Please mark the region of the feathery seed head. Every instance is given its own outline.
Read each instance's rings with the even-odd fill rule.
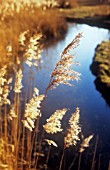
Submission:
[[[61,55],[61,58],[65,57],[65,55],[68,55],[71,49],[74,49],[78,47],[79,46],[80,38],[82,37],[82,33],[79,33],[73,40],[68,46],[67,44],[67,46],[63,51]]]
[[[78,140],[80,140],[80,138],[78,136],[81,131],[81,127],[79,125],[79,120],[80,116],[79,113],[80,111],[78,107],[77,107],[75,112],[74,113],[71,117],[69,121],[69,129],[68,129],[66,137],[64,139],[64,144],[65,148],[71,146],[72,145],[76,145]]]
[[[44,98],[46,96],[42,95],[39,95],[39,91],[36,87],[34,90],[33,96],[29,102],[29,103],[26,104],[25,109],[24,120],[22,120],[23,123],[26,128],[27,128],[31,131],[32,131],[34,127],[35,119],[37,119],[38,116],[41,116],[41,114],[40,110],[41,106],[40,107],[41,102]]]
[[[26,63],[30,68],[33,64],[33,60],[36,60],[37,63],[36,64],[38,67],[38,62],[41,57],[41,54],[40,56],[42,49],[42,47],[40,43],[40,39],[42,38],[42,34],[38,34],[30,38],[29,44],[25,53],[24,56],[26,59]]]
[[[11,83],[12,79],[13,78],[9,78],[8,80],[4,77],[6,77],[7,69],[6,71],[6,66],[4,66],[4,67],[0,69],[0,106],[2,106],[4,104],[10,104],[10,99],[9,101],[8,96],[10,91],[9,88],[9,84]]]
[[[6,48],[6,52],[9,53],[13,52],[12,51],[12,47],[10,43]]]
[[[11,43],[9,43],[6,48],[6,53],[7,57],[11,57],[12,55],[12,47]]]
[[[53,141],[54,140],[44,139],[48,144],[49,145],[54,145],[52,146],[58,147],[58,145]]]
[[[56,110],[52,116],[48,119],[46,121],[48,122],[44,125],[43,126],[44,128],[47,133],[49,133],[53,134],[59,132],[60,132],[64,129],[61,128],[61,121],[67,110],[65,107],[64,109],[60,110]]]
[[[26,36],[26,34],[30,31],[28,30],[23,32],[19,35],[19,37],[18,41],[20,45],[25,46]]]
[[[89,143],[90,141],[93,137],[93,135],[92,135],[88,136],[88,137],[84,139],[80,147],[79,152],[83,152],[85,149],[85,148],[89,147]]]
[[[48,87],[48,89],[52,89],[59,85],[60,84],[64,84],[72,86],[72,84],[68,82],[72,80],[77,80],[77,82],[80,78],[80,75],[82,75],[78,72],[71,70],[71,65],[74,64],[75,64],[75,62],[73,62],[74,56],[75,55],[70,55],[69,53],[72,47],[73,49],[76,48],[79,44],[80,39],[82,36],[82,34],[78,34],[75,38],[64,50],[61,55],[60,61],[56,64],[56,66],[51,75],[51,79],[50,83]],[[77,65],[80,65],[78,64],[76,62],[76,66]]]
[[[23,78],[22,70],[20,68],[16,74],[16,78],[15,85],[14,89],[15,93],[21,93],[21,89],[23,88],[22,83],[22,76]]]
[[[15,105],[11,105],[11,107],[10,111],[8,115],[8,119],[10,120],[14,120],[12,119],[17,117],[17,115],[15,109]]]
[[[4,66],[4,67],[0,69],[0,87],[3,86],[6,81],[8,81],[3,77],[6,75],[7,69],[6,71],[6,66]]]

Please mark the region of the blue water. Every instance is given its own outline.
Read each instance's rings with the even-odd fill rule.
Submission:
[[[97,134],[99,137],[99,143],[101,143],[101,147],[99,144],[100,153],[103,152],[103,155],[108,155],[107,159],[110,159],[109,150],[110,152],[110,131],[109,133],[110,127],[110,109],[101,95],[96,89],[94,82],[95,76],[91,74],[90,67],[94,54],[96,46],[104,40],[106,40],[110,38],[109,30],[95,27],[92,27],[85,24],[69,24],[68,32],[64,40],[63,40],[43,51],[42,54],[43,63],[41,64],[39,70],[34,67],[30,70],[24,63],[24,78],[23,82],[25,87],[29,74],[32,78],[32,86],[37,86],[40,90],[40,94],[44,93],[49,81],[51,73],[55,67],[56,63],[60,60],[60,55],[63,50],[73,39],[77,34],[82,32],[83,36],[80,42],[80,46],[72,52],[77,54],[75,54],[75,59],[80,62],[80,66],[74,67],[72,68],[81,73],[81,79],[77,82],[73,82],[74,86],[73,87],[69,87],[65,85],[59,85],[56,89],[49,91],[47,97],[43,111],[43,115],[41,120],[41,124],[44,124],[46,120],[55,110],[64,108],[65,107],[70,109],[64,118],[62,123],[65,131],[68,124],[69,117],[74,111],[76,107],[80,107],[80,116],[81,114],[80,123],[82,126],[83,133],[86,138],[89,134],[94,134],[95,138]],[[63,140],[60,134],[59,136],[56,136],[55,140],[61,147]],[[31,75],[30,73],[31,70]]]

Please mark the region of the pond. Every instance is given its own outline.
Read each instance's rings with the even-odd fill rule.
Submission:
[[[94,82],[95,76],[91,74],[90,67],[95,51],[96,46],[104,40],[110,39],[110,34],[109,30],[101,28],[96,27],[92,27],[85,24],[69,24],[68,32],[64,40],[52,45],[48,48],[43,50],[42,55],[43,63],[41,63],[39,69],[33,67],[30,69],[24,62],[24,70],[23,74],[25,75],[23,80],[24,88],[27,84],[27,80],[30,75],[31,79],[31,83],[33,87],[36,86],[40,90],[40,94],[46,93],[44,92],[49,82],[50,77],[51,73],[55,67],[56,63],[60,60],[60,55],[63,50],[73,39],[77,34],[82,32],[83,34],[79,47],[74,50],[75,57],[76,61],[80,61],[80,66],[74,67],[73,65],[73,69],[81,73],[81,79],[77,82],[73,82],[73,86],[69,87],[65,85],[60,85],[55,89],[48,92],[47,96],[43,110],[43,115],[41,119],[41,125],[45,123],[47,118],[55,112],[55,110],[61,109],[66,107],[70,109],[63,119],[62,124],[65,132],[68,125],[68,121],[71,115],[75,110],[76,106],[80,108],[80,123],[82,127],[83,133],[85,137],[89,136],[90,134],[94,134],[94,139],[96,142],[96,137],[98,134],[98,148],[97,153],[101,155],[101,160],[110,160],[110,132],[110,107],[106,103],[106,102],[101,95],[96,89]],[[59,134],[54,136],[54,140],[58,143],[59,147],[62,147],[63,137]],[[102,169],[106,170],[107,166],[104,162]],[[65,134],[62,132],[62,136]],[[48,136],[45,137],[53,138]]]

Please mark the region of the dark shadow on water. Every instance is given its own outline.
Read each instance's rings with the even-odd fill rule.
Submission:
[[[60,36],[57,38],[55,38],[51,37],[46,39],[46,37],[43,41],[45,50],[46,49],[53,47],[59,42],[64,40],[67,34],[67,31],[64,32],[62,32]]]
[[[67,18],[67,21],[70,22],[75,22],[81,24],[86,24],[90,26],[95,26],[99,28],[103,28],[108,29],[110,28],[110,14],[107,16],[96,16],[92,17],[80,18],[73,18],[75,19],[71,18]]]
[[[106,87],[108,86],[106,84],[101,82],[100,79],[97,74],[98,74],[98,72],[99,64],[97,62],[93,62],[91,66],[90,65],[90,69],[92,73],[92,74],[96,76],[96,80],[95,78],[94,82],[96,89],[96,90],[100,92],[102,97],[103,97],[109,107],[110,107],[110,87]]]
[[[97,90],[100,92],[102,96],[105,100],[109,107],[110,107],[110,87],[107,87],[106,84],[102,83],[99,78],[96,78],[94,82],[95,85]]]

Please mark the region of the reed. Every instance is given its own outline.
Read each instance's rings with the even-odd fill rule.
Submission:
[[[97,134],[96,139],[96,143],[95,144],[93,157],[92,161],[91,170],[94,170],[95,166],[95,160],[97,149],[99,137]]]
[[[49,83],[45,91],[45,94],[41,95],[38,88],[36,87],[32,90],[32,82],[28,79],[30,86],[29,91],[27,90],[26,98],[28,99],[22,100],[23,81],[23,70],[22,63],[25,62],[30,68],[33,66],[39,66],[39,58],[41,61],[42,41],[42,33],[37,32],[32,36],[30,36],[30,30],[25,29],[27,30],[20,33],[17,40],[17,51],[18,55],[16,57],[16,67],[13,68],[14,74],[13,80],[8,72],[9,65],[1,66],[0,73],[0,123],[1,121],[0,130],[0,139],[1,141],[0,148],[2,148],[0,151],[0,167],[4,170],[22,170],[24,169],[29,170],[39,168],[39,157],[42,153],[41,154],[41,149],[44,138],[44,132],[48,133],[53,135],[57,133],[61,133],[63,130],[61,122],[65,114],[69,109],[65,108],[58,110],[58,109],[48,118],[43,126],[44,129],[40,140],[38,140],[39,130],[39,123],[40,119],[43,114],[44,103],[47,97],[48,92],[61,84],[72,86],[71,81],[78,81],[80,78],[80,73],[72,69],[71,65],[73,64],[80,65],[74,62],[75,55],[69,53],[78,46],[82,35],[80,32],[69,45],[64,49],[56,66],[51,75]],[[63,166],[63,160],[66,149],[73,145],[76,147],[77,144],[80,139],[79,135],[81,131],[81,127],[79,123],[80,113],[79,115],[80,109],[77,107],[75,111],[69,120],[69,126],[66,134],[64,138],[64,144],[63,153],[61,157],[59,170],[61,170]],[[58,147],[54,141],[50,139],[45,139],[49,146],[48,151],[45,162],[44,168],[48,170],[48,164],[52,146]],[[13,44],[9,44],[6,49],[6,53],[8,57],[15,55],[14,51]],[[82,144],[80,150],[81,154],[83,149],[89,146],[89,142],[93,136],[91,134]],[[13,98],[9,101],[9,93],[13,91]],[[22,58],[21,60],[20,56],[23,49]],[[39,146],[38,153],[36,149],[37,146]],[[21,105],[25,105],[22,110]],[[80,158],[79,165],[80,170],[80,164],[81,160]],[[2,159],[2,154],[4,155]],[[94,165],[94,159],[93,162]]]
[[[81,131],[81,127],[79,125],[79,119],[80,117],[79,112],[80,112],[79,108],[76,108],[76,110],[71,117],[69,121],[69,127],[66,135],[64,139],[64,144],[63,153],[61,158],[59,170],[63,169],[62,168],[63,159],[65,151],[65,149],[71,146],[72,145],[76,146],[78,140],[80,140],[79,136],[78,136]]]
[[[1,163],[0,166],[8,167],[9,170],[11,167],[11,164],[14,169],[24,169],[22,168],[26,167],[26,169],[30,169],[33,164],[32,155],[32,151],[36,152],[35,148],[34,143],[37,138],[33,137],[32,131],[36,128],[36,123],[34,122],[37,122],[37,127],[38,127],[39,120],[42,114],[42,109],[43,105],[41,105],[41,102],[46,99],[46,95],[39,95],[39,89],[35,88],[32,96],[29,102],[25,104],[24,113],[22,117],[21,114],[21,95],[23,87],[22,81],[23,77],[22,70],[22,64],[20,59],[18,58],[19,62],[16,62],[17,66],[15,70],[15,80],[13,80],[14,84],[14,86],[12,89],[14,94],[14,98],[10,101],[8,98],[11,86],[9,86],[12,81],[12,78],[5,78],[9,75],[7,75],[7,70],[8,66],[4,66],[0,71],[1,75],[0,77],[1,81],[1,96],[0,98],[1,102],[1,106],[5,105],[5,112],[4,117],[0,116],[4,119],[4,123],[2,123],[1,134],[1,139],[5,144],[7,149],[5,151],[8,149],[8,145],[13,146],[12,158],[13,157],[14,157],[13,161],[8,163],[8,159],[6,163],[6,164]],[[26,37],[27,31],[21,33],[18,39],[19,47],[20,49],[22,45],[26,50],[23,57],[30,68],[35,62],[39,60],[39,57],[37,57],[41,51],[39,41],[42,37],[42,36],[38,34],[35,36],[31,37],[27,46],[26,45]],[[57,64],[55,69],[52,73],[51,78],[52,78],[46,90],[47,93],[51,88],[52,85],[56,85],[52,82],[56,79],[57,76],[57,80],[59,84],[64,83],[60,80],[60,76],[64,79],[62,70],[66,67],[67,74],[74,74],[79,76],[79,74],[75,72],[69,71],[69,64],[73,64],[72,59],[73,59],[72,54],[69,58],[69,52],[73,45],[74,46],[76,42],[77,44],[77,39],[81,36],[77,36],[77,37],[63,52],[60,60]],[[65,108],[61,110],[56,110],[54,114],[48,119],[47,118],[47,122],[48,123],[43,126],[45,131],[48,133],[52,133],[52,134],[60,132],[64,129],[61,128],[61,122],[60,122],[67,111],[67,109]],[[7,50],[8,55],[13,55],[13,47],[8,45]],[[65,82],[73,79],[75,80],[74,76],[70,76],[70,78],[65,79],[65,80],[64,84],[69,84]],[[47,139],[48,144],[51,145],[57,146],[54,142],[50,141]],[[47,165],[48,161],[50,153],[50,148],[49,146],[49,151],[46,159],[46,163]],[[40,144],[41,145],[42,143],[42,138]],[[35,136],[37,131],[35,130]],[[37,167],[37,163],[35,159],[35,161]],[[7,106],[8,104],[9,106],[8,108]],[[60,74],[61,71],[61,75]],[[9,111],[8,110],[9,107]]]
[[[33,37],[36,33],[40,32],[44,35],[44,40],[48,40],[49,38],[60,39],[65,32],[66,34],[67,28],[67,24],[66,20],[62,17],[61,16],[59,12],[55,12],[54,9],[47,9],[46,11],[41,8],[39,8],[33,3],[31,3],[27,5],[23,3],[16,1],[17,2],[3,3],[0,6],[0,35],[1,39],[0,48],[0,53],[2,56],[2,60],[0,57],[0,65],[6,64],[10,62],[10,66],[14,62],[17,57],[17,53],[18,49],[20,50],[22,51],[24,48],[24,41],[28,41],[29,37]],[[19,39],[20,43],[20,44],[17,43]],[[19,49],[19,44],[21,48]],[[13,52],[13,55],[10,54]],[[7,52],[6,50],[7,47]]]

